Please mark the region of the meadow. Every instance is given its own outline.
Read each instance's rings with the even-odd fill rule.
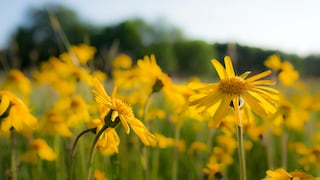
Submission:
[[[112,73],[108,75],[94,67],[91,62],[96,52],[96,48],[85,44],[71,46],[68,51],[57,57],[52,57],[33,70],[25,72],[7,67],[1,74],[0,107],[0,159],[0,179],[47,180],[76,179],[138,179],[165,180],[192,179],[253,180],[257,179],[272,180],[288,179],[303,180],[319,179],[320,173],[320,96],[318,80],[300,78],[299,73],[290,62],[283,60],[277,55],[270,56],[264,62],[267,71],[255,73],[247,71],[236,75],[237,69],[228,55],[223,59],[208,59],[208,65],[217,76],[207,79],[205,84],[200,77],[192,77],[182,80],[176,77],[170,77],[161,69],[156,60],[157,55],[149,54],[135,62],[128,55],[120,53],[111,62]]]

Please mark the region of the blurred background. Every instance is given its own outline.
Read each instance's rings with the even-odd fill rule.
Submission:
[[[67,51],[68,45],[85,43],[96,47],[97,51],[94,63],[100,69],[108,73],[110,70],[109,63],[118,52],[129,54],[134,60],[141,59],[144,55],[155,54],[159,65],[164,71],[173,76],[208,76],[214,72],[208,60],[215,58],[222,60],[225,55],[230,55],[233,59],[239,73],[247,70],[258,71],[265,69],[263,61],[272,54],[277,54],[294,65],[302,77],[320,77],[320,40],[319,9],[320,1],[278,1],[274,0],[266,1],[256,1],[252,0],[234,1],[229,0],[223,1],[209,0],[197,1],[193,0],[181,1],[153,1],[139,0],[135,1],[123,0],[116,1],[104,0],[81,1],[71,0],[29,0],[17,1],[3,0],[0,9],[1,14],[0,19],[0,69],[11,68],[20,69],[24,71],[38,67],[41,62],[45,61],[51,56],[57,56],[62,52]]]

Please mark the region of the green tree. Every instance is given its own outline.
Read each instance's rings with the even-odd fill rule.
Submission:
[[[67,49],[69,42],[73,44],[77,44],[84,41],[84,37],[88,35],[89,29],[89,25],[86,23],[81,21],[77,14],[73,11],[63,6],[53,4],[49,4],[42,8],[31,8],[28,13],[24,25],[18,27],[11,40],[18,46],[17,55],[21,60],[21,67],[29,66],[33,62],[46,60],[50,56],[56,56]]]
[[[178,70],[184,75],[196,75],[203,76],[207,75],[212,74],[213,70],[210,64],[211,59],[216,57],[216,55],[211,45],[203,41],[198,40],[196,41],[183,41],[175,43],[174,48],[178,62]]]

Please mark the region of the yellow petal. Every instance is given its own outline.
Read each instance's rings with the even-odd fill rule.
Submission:
[[[122,115],[120,113],[119,115],[121,123],[122,124],[124,128],[126,133],[129,134],[130,132],[130,127],[129,127],[127,119]]]
[[[268,71],[265,71],[256,75],[253,76],[247,79],[246,78],[246,82],[248,82],[249,83],[254,81],[265,77],[271,74],[273,72],[270,70],[266,70]]]
[[[229,107],[229,105],[231,101],[234,98],[229,96],[224,96],[224,98],[223,96],[220,104],[212,119],[213,122],[217,122],[216,125],[219,126],[220,122],[221,122],[223,117],[226,116],[227,111]]]
[[[220,79],[225,79],[227,77],[227,73],[224,68],[218,60],[214,59],[212,60],[211,61],[212,65],[214,66],[217,72]]]
[[[226,70],[228,77],[234,77],[235,75],[235,73],[233,67],[232,61],[230,57],[229,56],[225,56],[224,60],[225,64]]]
[[[6,112],[10,104],[9,96],[8,98],[6,95],[2,95],[1,99],[0,100],[0,116],[2,116],[2,114]]]

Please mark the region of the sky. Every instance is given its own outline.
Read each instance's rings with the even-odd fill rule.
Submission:
[[[223,43],[228,42],[236,42],[245,45],[275,50],[281,50],[290,53],[295,53],[301,55],[320,54],[320,1],[316,0],[270,0],[266,1],[248,0],[115,0],[89,0],[91,1],[72,0],[2,0],[0,8],[0,48],[5,47],[7,41],[16,28],[24,22],[27,14],[27,10],[31,7],[41,7],[45,4],[51,2],[59,3],[71,9],[75,10],[82,19],[98,25],[108,25],[117,23],[130,18],[142,18],[151,23],[161,19],[165,20],[167,23],[177,27],[190,39],[200,39],[212,43],[219,42]]]

